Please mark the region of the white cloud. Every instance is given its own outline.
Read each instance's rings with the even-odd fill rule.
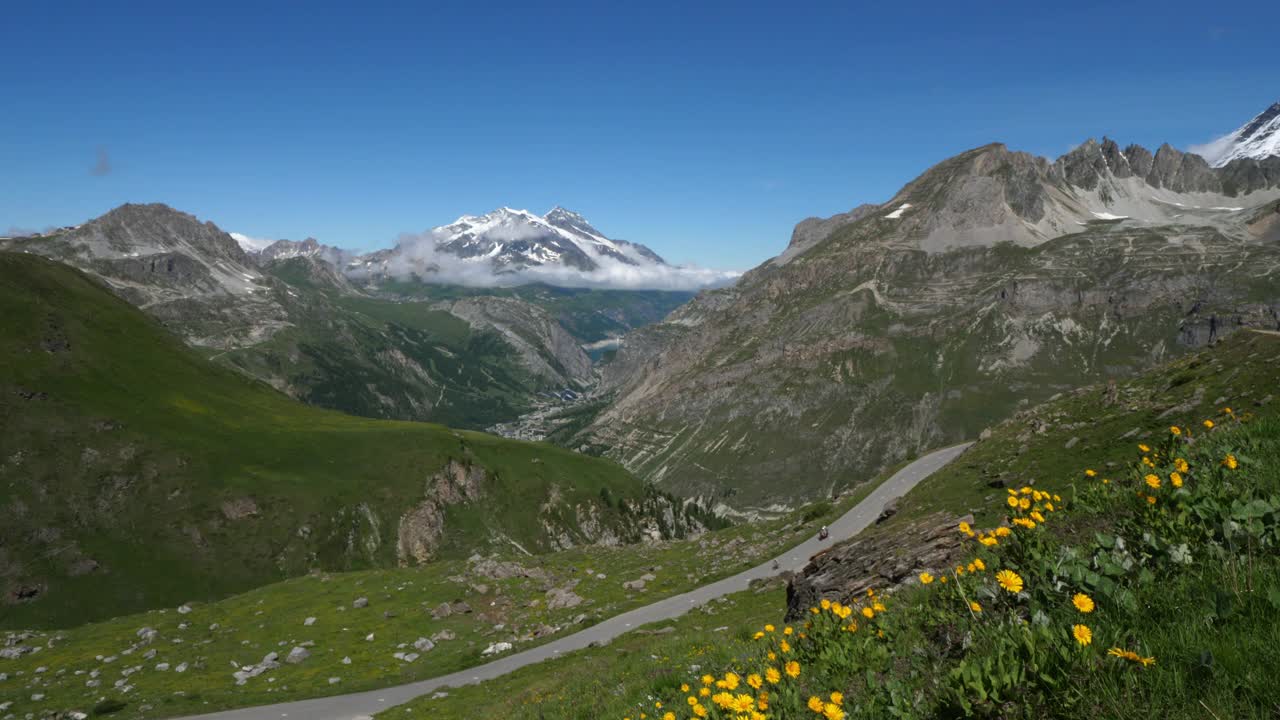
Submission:
[[[258,252],[275,242],[274,240],[257,238],[234,232],[228,234],[247,252]]]
[[[1211,166],[1215,166],[1231,148],[1235,140],[1235,133],[1231,133],[1223,136],[1204,144],[1196,145],[1192,145],[1187,148],[1189,152],[1203,157]]]

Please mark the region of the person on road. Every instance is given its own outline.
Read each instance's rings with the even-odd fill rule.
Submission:
[[[819,535],[819,540],[825,540],[828,538],[829,534],[827,526],[825,525],[821,527]]]

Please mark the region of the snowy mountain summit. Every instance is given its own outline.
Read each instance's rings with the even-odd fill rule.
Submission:
[[[611,262],[634,266],[667,264],[657,254],[642,245],[607,238],[578,213],[557,207],[541,217],[528,211],[504,207],[480,216],[464,216],[450,224],[432,229],[428,234],[435,244],[435,250],[467,260],[486,260],[495,272],[508,272],[536,266],[557,265],[589,272]]]
[[[1273,156],[1280,156],[1280,102],[1277,102],[1237,130],[1204,146],[1193,148],[1193,152],[1202,155],[1213,167],[1222,167],[1236,159],[1262,159]]]

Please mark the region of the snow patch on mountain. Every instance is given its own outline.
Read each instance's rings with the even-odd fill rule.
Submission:
[[[1192,146],[1190,151],[1203,157],[1212,167],[1222,167],[1234,160],[1244,158],[1261,159],[1271,156],[1280,156],[1280,101],[1235,131],[1204,145]]]

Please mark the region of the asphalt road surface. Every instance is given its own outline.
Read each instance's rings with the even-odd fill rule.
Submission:
[[[951,461],[969,447],[967,443],[935,451],[916,460],[897,472],[841,517],[829,525],[830,539],[821,542],[814,536],[776,558],[779,567],[774,570],[772,559],[738,574],[622,614],[580,631],[542,645],[501,657],[486,664],[443,676],[378,690],[191,716],[186,720],[275,720],[281,718],[300,720],[364,720],[378,712],[442,688],[471,684],[498,677],[522,667],[584,648],[593,643],[605,643],[640,626],[673,618],[719,597],[747,589],[751,581],[773,576],[784,571],[800,571],[814,554],[833,543],[853,537],[872,524],[889,502],[904,494],[925,478]]]

